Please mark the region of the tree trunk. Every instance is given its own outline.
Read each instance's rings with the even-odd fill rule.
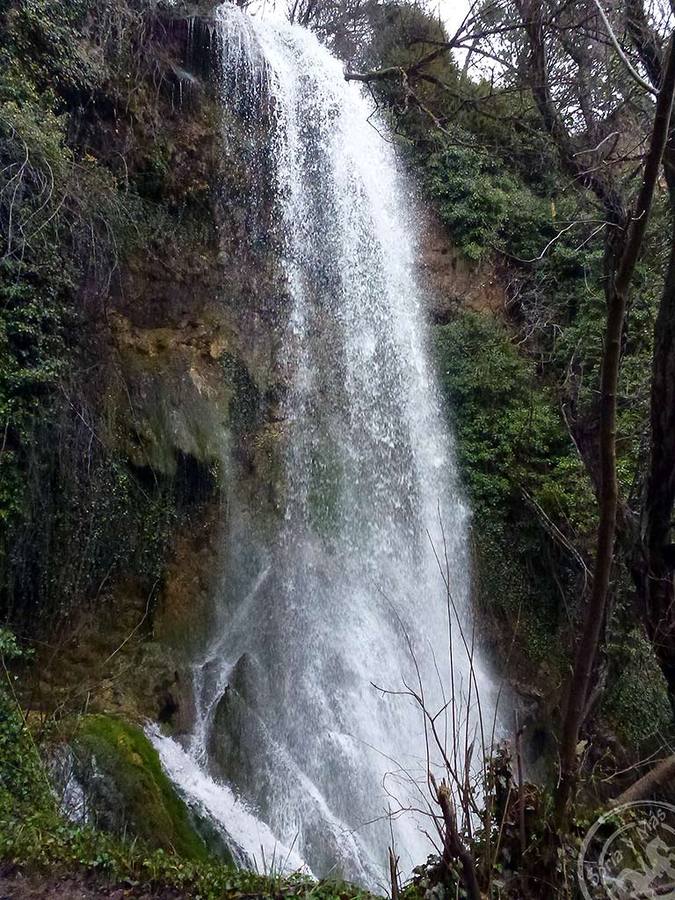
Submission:
[[[670,784],[675,780],[675,754],[662,760],[652,769],[611,802],[613,807],[646,799],[663,786]]]
[[[599,500],[599,520],[591,595],[587,604],[578,644],[561,736],[560,757],[560,782],[556,799],[556,811],[559,822],[564,821],[577,767],[576,750],[583,719],[602,628],[607,609],[607,601],[614,551],[618,497],[618,486],[616,468],[616,401],[621,355],[621,341],[628,291],[646,229],[657,179],[669,134],[675,84],[675,57],[671,46],[663,82],[657,101],[653,129],[640,192],[628,230],[622,255],[615,273],[609,273],[606,287],[607,313],[600,391],[600,432],[599,455],[600,471]],[[665,581],[649,578],[649,583],[663,586]]]
[[[462,869],[463,880],[465,889],[470,900],[481,900],[481,894],[477,877],[475,860],[462,841],[457,831],[456,820],[450,791],[446,783],[442,782],[436,793],[438,802],[442,812],[445,827],[443,857],[443,862],[449,870],[455,858],[459,859]]]
[[[664,288],[655,325],[651,393],[651,433],[650,456],[641,521],[641,534],[635,542],[638,547],[634,572],[645,628],[666,681],[675,714],[675,588],[674,583],[675,553],[671,541],[671,525],[675,495],[675,135],[671,128],[663,159],[663,166],[669,194],[671,221],[671,250]],[[655,34],[649,25],[642,0],[626,0],[626,16],[627,28],[644,67],[654,85],[658,86],[663,78],[664,59]]]
[[[621,342],[627,297],[626,292],[617,293],[616,283],[613,278],[607,288],[607,319],[605,333],[600,392],[600,427],[599,458],[600,462],[599,517],[591,594],[587,604],[577,649],[572,678],[568,688],[567,708],[561,735],[560,756],[560,783],[557,798],[559,819],[565,814],[576,771],[576,749],[586,707],[598,646],[604,623],[614,550],[618,496],[618,485],[616,471],[616,399],[620,366]]]
[[[667,683],[671,702],[675,706],[675,587],[674,580],[675,552],[670,537],[673,506],[675,499],[675,189],[671,194],[672,244],[665,286],[655,325],[651,397],[651,446],[650,463],[643,516],[643,539],[644,567],[642,591],[643,613],[646,630]],[[675,159],[675,147],[668,152],[673,166]]]

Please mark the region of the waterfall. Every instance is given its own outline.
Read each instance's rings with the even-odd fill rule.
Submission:
[[[425,832],[434,829],[423,813],[428,797],[426,772],[439,763],[434,751],[427,760],[424,716],[404,685],[422,691],[431,712],[446,708],[436,721],[451,750],[477,737],[476,693],[490,690],[486,677],[470,673],[468,514],[459,485],[453,449],[426,347],[423,294],[416,280],[415,214],[386,129],[372,114],[372,103],[356,84],[345,82],[342,65],[309,31],[284,23],[255,20],[228,3],[218,9],[218,40],[222,58],[224,104],[236,106],[259,135],[261,121],[268,121],[269,145],[261,149],[260,172],[266,171],[275,197],[276,233],[283,264],[288,311],[279,363],[289,386],[282,405],[285,508],[275,539],[260,551],[255,571],[238,575],[219,607],[217,635],[196,668],[197,723],[187,751],[154,734],[165,765],[188,796],[198,796],[225,828],[237,802],[260,820],[269,847],[269,834],[319,876],[333,874],[377,886],[393,839],[405,870],[422,863],[433,849]],[[219,791],[227,794],[226,805],[214,800]],[[256,845],[242,848],[255,858]]]

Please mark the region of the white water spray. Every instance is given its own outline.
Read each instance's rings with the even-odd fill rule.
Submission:
[[[269,119],[271,148],[261,148],[260,168],[273,183],[290,312],[281,363],[290,383],[284,406],[286,509],[276,542],[266,548],[259,570],[234,602],[222,602],[218,634],[197,670],[198,721],[186,757],[174,743],[155,737],[168,769],[187,795],[204,803],[219,789],[206,772],[227,780],[274,836],[320,875],[334,873],[373,886],[379,882],[393,834],[405,870],[423,862],[433,848],[423,830],[434,830],[425,816],[402,811],[426,807],[428,765],[423,716],[410,696],[386,693],[423,689],[430,712],[446,706],[447,741],[458,741],[457,724],[487,681],[472,672],[460,628],[470,644],[467,514],[459,489],[454,457],[425,346],[421,292],[414,275],[416,224],[404,191],[392,147],[371,122],[371,104],[354,84],[345,82],[341,63],[308,31],[294,26],[254,21],[228,3],[218,10],[218,37],[222,55],[224,104],[236,104],[250,120]],[[229,823],[227,803],[216,815],[237,842],[247,842]]]

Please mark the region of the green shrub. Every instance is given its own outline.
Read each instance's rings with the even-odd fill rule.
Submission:
[[[576,606],[578,566],[551,536],[546,519],[553,521],[573,542],[593,531],[594,501],[587,477],[572,447],[549,390],[537,379],[534,366],[519,353],[504,325],[492,317],[465,311],[448,324],[435,328],[435,345],[441,383],[457,436],[459,460],[470,496],[474,517],[474,537],[479,567],[476,580],[480,605],[492,615],[505,619],[516,634],[517,655],[533,664],[563,665],[565,649],[560,634],[569,623],[567,606]]]
[[[6,817],[19,821],[24,816],[36,810],[50,815],[55,812],[54,802],[42,762],[33,739],[26,726],[23,714],[16,700],[14,687],[16,679],[11,667],[31,655],[19,645],[14,634],[6,628],[0,628],[0,829]]]
[[[588,528],[592,523],[593,502],[588,483],[556,408],[554,396],[536,377],[534,367],[518,352],[504,326],[491,317],[469,312],[460,315],[453,321],[436,329],[435,343],[442,387],[457,430],[460,457],[476,514],[480,517],[490,516],[505,523],[521,512],[527,496],[532,497],[555,521]]]

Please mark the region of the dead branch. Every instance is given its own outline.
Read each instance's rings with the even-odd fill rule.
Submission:
[[[388,850],[391,888],[391,900],[399,900],[400,895],[398,877],[398,858],[390,846]]]
[[[675,754],[663,759],[652,769],[645,774],[626,790],[612,801],[612,807],[614,807],[648,798],[658,789],[672,782],[675,778]]]
[[[435,787],[437,800],[442,812],[445,829],[443,855],[443,862],[450,871],[452,860],[458,859],[462,867],[464,885],[471,900],[481,900],[481,894],[477,877],[475,860],[470,852],[463,843],[457,830],[456,820],[451,793],[444,779],[439,787],[431,775]]]

